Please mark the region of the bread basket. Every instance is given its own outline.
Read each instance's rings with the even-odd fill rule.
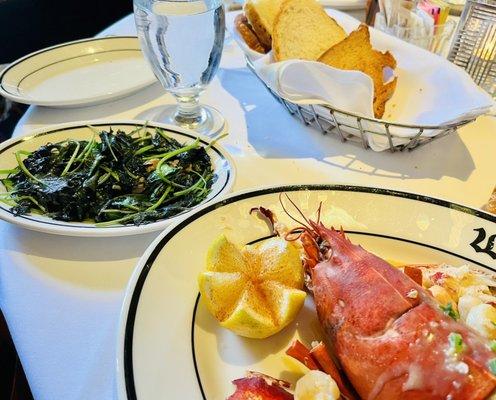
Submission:
[[[423,145],[454,132],[460,127],[472,122],[476,118],[471,118],[440,126],[431,126],[411,125],[385,121],[374,118],[366,117],[334,108],[327,104],[311,105],[304,105],[296,104],[282,98],[269,87],[258,75],[250,58],[245,57],[248,68],[255,74],[275,99],[283,105],[289,113],[297,118],[306,125],[319,130],[323,135],[332,134],[337,137],[343,142],[352,142],[362,146],[366,149],[370,148],[368,139],[371,135],[383,141],[387,140],[386,149],[392,152],[401,151],[410,151]],[[397,132],[408,132],[408,137]]]

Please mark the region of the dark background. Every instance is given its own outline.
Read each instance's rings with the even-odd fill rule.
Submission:
[[[132,12],[132,0],[12,0],[0,0],[0,64],[9,63],[22,56],[39,49],[64,42],[93,36],[113,22]]]
[[[50,46],[68,41],[91,37],[126,15],[132,12],[132,0],[0,0],[0,64],[7,64],[31,52]],[[32,396],[14,347],[0,309],[0,400],[31,400]],[[13,104],[0,97],[0,142],[10,137],[17,122],[28,106],[17,104]]]
[[[0,65],[10,63],[23,56],[37,50],[64,42],[91,37],[126,15],[132,13],[132,0],[0,0]],[[27,107],[23,105],[5,104],[5,99],[0,98],[0,142],[9,138],[16,123]]]

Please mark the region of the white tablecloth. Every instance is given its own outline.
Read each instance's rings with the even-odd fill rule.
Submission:
[[[4,313],[35,398],[41,400],[66,400],[115,399],[115,369],[116,329],[125,287],[135,264],[155,235],[117,239],[82,239],[58,237],[28,231],[0,222],[0,306]],[[252,188],[272,184],[309,183],[344,183],[383,186],[441,197],[479,208],[487,199],[495,183],[496,118],[485,117],[449,136],[409,153],[375,153],[321,134],[303,126],[286,112],[245,67],[240,51],[232,41],[227,43],[219,73],[201,100],[222,110],[230,126],[230,136],[222,142],[235,159],[238,174],[234,190]],[[60,110],[31,107],[16,128],[15,135],[50,124],[96,118],[146,118],[150,110],[172,100],[158,84],[135,95],[112,103],[88,108]],[[129,34],[134,32],[132,19],[128,17],[108,29],[104,34]]]

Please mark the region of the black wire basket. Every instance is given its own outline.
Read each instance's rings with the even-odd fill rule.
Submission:
[[[296,104],[282,98],[275,92],[259,77],[251,60],[246,58],[247,66],[260,80],[277,101],[283,104],[290,114],[298,118],[306,125],[319,130],[325,135],[334,134],[343,142],[349,141],[360,144],[366,149],[370,149],[369,140],[371,136],[375,139],[382,141],[384,147],[391,152],[412,150],[454,132],[460,127],[474,121],[475,117],[440,126],[429,126],[413,125],[390,122],[343,111],[332,107],[327,104],[309,105]]]

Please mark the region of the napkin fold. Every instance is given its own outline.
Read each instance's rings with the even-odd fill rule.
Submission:
[[[267,59],[255,63],[256,68],[263,81],[285,99],[297,104],[318,104],[327,103],[340,110],[348,110],[353,109],[356,113],[373,117],[373,109],[372,105],[374,93],[372,79],[367,75],[359,71],[346,71],[330,67],[318,62],[293,60],[276,63],[266,63]]]

